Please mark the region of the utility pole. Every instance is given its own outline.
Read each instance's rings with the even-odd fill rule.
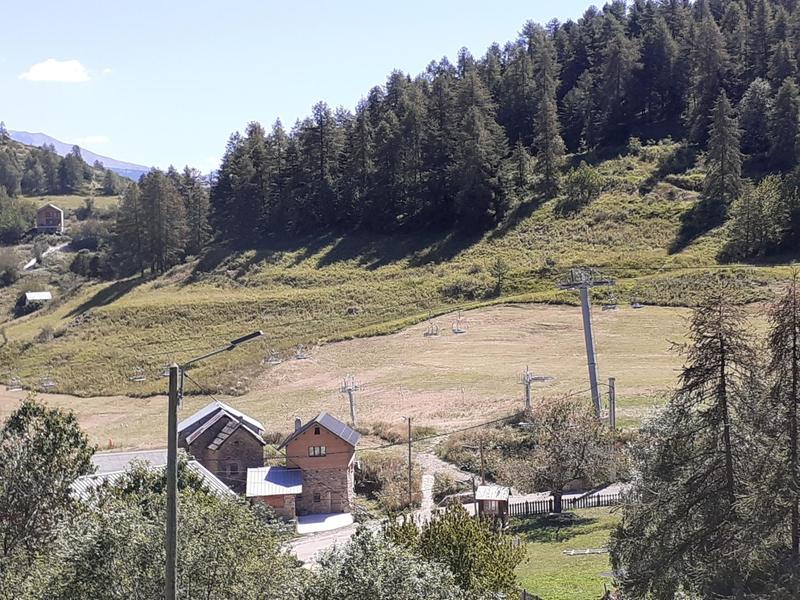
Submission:
[[[614,280],[595,278],[590,271],[582,269],[571,269],[568,281],[560,284],[560,289],[578,289],[580,293],[588,370],[593,404],[596,415],[599,419],[601,404],[591,316],[590,295],[590,289],[595,286],[614,285]]]
[[[479,441],[480,464],[481,476],[481,485],[486,485],[485,474],[484,448],[484,442],[482,436]]]
[[[357,383],[352,375],[347,375],[344,380],[340,389],[340,392],[347,395],[349,399],[351,422],[353,426],[357,426],[356,413],[355,393],[360,387]]]
[[[553,377],[547,376],[535,376],[531,370],[527,366],[521,377],[521,383],[525,389],[525,409],[530,410],[532,406],[531,393],[531,387],[534,382],[541,382],[553,380]]]
[[[406,418],[408,426],[408,505],[410,510],[412,503],[412,417],[408,416]]]
[[[166,600],[175,600],[177,584],[177,441],[177,418],[179,398],[179,367],[173,363],[169,368],[168,422],[167,441],[168,446],[166,471],[167,487],[166,555],[166,567],[165,596]]]
[[[183,395],[184,374],[193,364],[218,354],[236,349],[240,345],[262,336],[263,332],[259,330],[231,341],[226,346],[190,360],[179,366],[173,363],[168,368],[169,383],[168,396],[167,463],[165,472],[167,492],[165,551],[166,556],[165,573],[165,600],[177,600],[177,594],[177,448],[178,444],[177,421],[179,405]]]
[[[612,430],[616,430],[616,399],[615,378],[611,376],[608,380],[608,390],[609,412],[609,425]]]

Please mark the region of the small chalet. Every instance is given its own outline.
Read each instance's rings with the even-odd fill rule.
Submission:
[[[247,483],[247,473],[249,469],[262,467],[264,463],[263,455],[265,442],[262,436],[265,430],[261,423],[245,414],[222,402],[214,401],[177,425],[179,447],[185,448],[190,455],[237,493],[244,493]]]
[[[354,495],[354,475],[355,453],[360,434],[324,411],[303,426],[301,419],[296,419],[295,430],[279,447],[286,454],[286,466],[252,469],[248,470],[246,496],[269,506],[286,519],[309,514],[346,513],[352,510]]]
[[[502,519],[503,521],[507,520],[509,499],[511,495],[510,489],[506,487],[494,485],[480,485],[475,492],[475,499],[478,504],[478,512],[479,516],[496,517]]]
[[[63,210],[52,204],[46,204],[37,210],[36,217],[36,227],[37,233],[46,234],[59,234],[63,233],[64,227],[64,217]]]

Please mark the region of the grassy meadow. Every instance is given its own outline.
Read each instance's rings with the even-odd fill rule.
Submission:
[[[193,368],[191,391],[235,395],[259,391],[256,381],[270,376],[265,360],[271,352],[289,359],[300,345],[319,355],[331,341],[364,338],[401,331],[428,318],[497,304],[522,303],[575,306],[578,294],[556,288],[570,266],[594,266],[616,279],[617,287],[595,289],[596,302],[618,300],[628,323],[635,323],[640,313],[626,307],[632,298],[649,305],[690,306],[706,289],[727,279],[738,283],[751,302],[769,298],[775,284],[788,274],[788,267],[717,266],[716,256],[724,243],[724,231],[716,230],[688,242],[682,238],[682,224],[697,199],[698,167],[687,167],[679,176],[666,173],[682,148],[676,144],[658,144],[596,163],[606,182],[606,192],[578,214],[564,217],[556,209],[558,200],[520,205],[506,226],[471,239],[421,233],[380,237],[355,234],[274,242],[255,250],[234,250],[216,245],[199,259],[180,265],[161,277],[67,286],[50,307],[21,319],[1,318],[8,342],[0,348],[0,377],[19,377],[33,389],[46,374],[56,380],[55,392],[87,397],[103,395],[147,396],[162,392],[166,382],[158,376],[167,363],[193,357],[254,329],[263,329],[266,337]],[[571,333],[573,358],[568,362],[560,361],[565,342],[546,330],[539,340],[524,342],[513,357],[481,358],[502,347],[501,340],[528,324],[511,320],[473,351],[482,369],[457,371],[458,386],[474,386],[487,392],[478,398],[496,400],[520,394],[514,376],[527,363],[559,377],[571,390],[583,384],[584,371],[579,328]],[[633,326],[614,346],[626,355],[601,376],[614,375],[631,385],[630,396],[637,405],[619,416],[632,424],[664,387],[664,381],[651,385],[641,371],[663,367],[643,350],[655,338],[661,345],[673,326],[654,323],[650,332]],[[457,384],[427,377],[414,386],[414,349],[395,353],[383,348],[373,351],[393,357],[395,372],[379,385],[390,389],[404,385],[421,393]],[[303,390],[283,393],[279,406],[304,407],[336,387],[348,368],[364,378],[364,369],[344,361],[331,367],[331,381],[318,390],[313,379],[304,379]],[[509,266],[498,291],[491,266],[499,259]],[[267,400],[254,411],[259,416],[277,412]],[[144,383],[130,380],[140,370],[148,376]],[[600,324],[608,316],[597,307],[595,315]],[[660,378],[671,379],[675,372],[666,369]],[[660,309],[647,309],[640,314],[662,314]],[[451,317],[442,317],[442,326],[449,329]],[[576,312],[568,321],[580,328]],[[550,368],[545,356],[557,357]]]
[[[598,508],[577,511],[559,516],[532,517],[512,520],[512,533],[518,536],[525,546],[526,556],[517,569],[520,585],[529,592],[548,600],[595,600],[604,594],[604,583],[612,588],[613,581],[610,575],[611,568],[608,553],[575,556],[565,555],[564,551],[574,550],[601,549],[606,547],[609,535],[619,520],[614,509]]]

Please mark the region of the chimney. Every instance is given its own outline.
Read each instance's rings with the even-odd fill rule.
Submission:
[[[299,431],[302,427],[302,422],[300,418],[296,416],[295,421],[295,431]]]

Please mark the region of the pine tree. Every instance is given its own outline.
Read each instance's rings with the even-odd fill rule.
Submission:
[[[704,184],[704,200],[706,211],[706,225],[716,225],[724,219],[727,209],[740,194],[742,189],[741,169],[742,165],[742,155],[740,149],[741,133],[726,94],[723,92],[718,99],[713,112],[713,119],[708,147],[707,172]]]
[[[742,131],[742,150],[747,154],[756,154],[765,153],[769,148],[769,116],[772,111],[772,95],[769,83],[765,80],[760,78],[753,81],[745,93],[738,107],[739,121]]]
[[[3,187],[9,196],[16,196],[20,191],[20,187],[22,176],[17,161],[16,154],[12,152],[7,148],[0,148],[0,187]]]
[[[209,198],[207,187],[200,172],[187,166],[180,176],[178,188],[184,203],[186,218],[186,227],[187,231],[185,249],[186,253],[190,255],[197,255],[204,247],[211,237],[210,227],[208,222]]]
[[[798,162],[798,135],[800,135],[800,91],[795,83],[787,79],[780,88],[775,99],[770,121],[770,132],[771,146],[769,157],[773,168],[781,170],[791,170]]]
[[[788,42],[783,41],[778,44],[770,60],[769,73],[770,81],[775,89],[778,89],[787,78],[793,78],[797,72],[797,65],[792,54],[792,51]]]
[[[183,201],[175,185],[165,173],[154,168],[140,179],[141,199],[146,220],[149,257],[149,265],[152,272],[162,273],[178,263],[182,257],[186,238],[186,214]]]
[[[771,357],[769,368],[774,383],[770,394],[779,425],[776,432],[780,437],[781,442],[778,447],[781,467],[779,479],[784,481],[784,489],[775,496],[779,499],[780,508],[786,511],[786,519],[788,523],[790,551],[796,569],[800,560],[800,469],[798,411],[800,404],[800,283],[795,272],[785,290],[774,302],[770,311],[770,324],[769,345]]]
[[[117,213],[114,245],[120,273],[124,275],[137,272],[144,276],[145,267],[149,260],[150,250],[149,230],[147,226],[147,217],[138,184],[130,184],[123,193]]]
[[[645,89],[644,109],[652,121],[668,117],[675,113],[672,96],[675,83],[674,79],[678,48],[665,19],[659,15],[651,25],[646,28],[643,39],[642,58],[642,68],[639,73],[640,89]]]
[[[615,571],[622,574],[622,590],[633,598],[674,598],[679,591],[698,597],[741,597],[752,559],[738,537],[746,528],[746,518],[740,517],[737,501],[743,492],[744,477],[750,457],[748,451],[735,441],[748,437],[746,414],[757,360],[747,329],[744,310],[733,304],[735,290],[720,284],[693,313],[689,328],[689,343],[684,351],[686,363],[681,373],[677,392],[660,418],[642,430],[645,442],[636,450],[635,467],[640,474],[620,524],[612,535],[610,550]]]
[[[454,164],[455,179],[458,185],[455,197],[455,215],[459,227],[466,231],[474,231],[486,228],[503,217],[505,210],[498,183],[498,172],[502,157],[506,154],[507,142],[504,132],[495,120],[495,107],[486,88],[474,68],[468,71],[459,83],[457,106],[463,116],[460,123],[460,130],[457,135],[458,149]]]
[[[772,14],[768,0],[755,0],[755,5],[750,23],[748,43],[748,58],[750,65],[751,77],[767,78],[769,64]]]
[[[605,54],[602,69],[600,93],[603,131],[600,138],[607,144],[620,143],[627,139],[639,99],[631,91],[631,84],[635,72],[639,66],[639,51],[634,41],[627,38],[620,28],[609,42]]]
[[[724,48],[722,36],[720,31],[712,17],[708,14],[698,26],[694,42],[693,67],[691,97],[691,108],[689,114],[690,138],[694,143],[703,144],[707,141],[713,108],[721,92],[727,55]]]
[[[558,66],[555,60],[555,52],[551,42],[540,28],[535,31],[533,40],[534,50],[534,106],[534,139],[533,144],[536,154],[537,164],[542,176],[542,188],[547,196],[553,196],[558,192],[560,177],[560,168],[563,161],[565,146],[561,135],[556,103],[556,93],[558,86]]]
[[[740,98],[744,91],[748,77],[747,58],[748,37],[747,39],[748,23],[746,8],[738,0],[729,1],[720,25],[725,41],[725,47],[728,58],[728,77],[729,87],[734,94],[734,99]]]

